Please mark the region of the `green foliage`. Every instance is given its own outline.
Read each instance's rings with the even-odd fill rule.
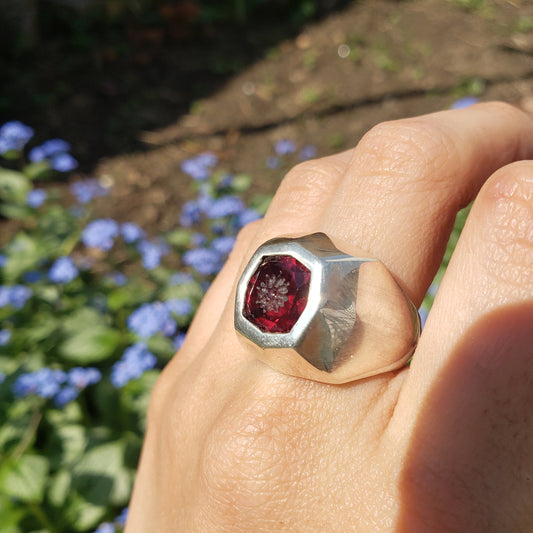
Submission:
[[[107,520],[118,532],[123,527],[117,516],[129,501],[144,432],[150,393],[165,363],[173,356],[182,341],[193,315],[214,275],[221,268],[238,230],[250,217],[260,217],[259,212],[248,209],[239,197],[251,186],[251,176],[212,172],[217,162],[214,154],[202,154],[190,160],[190,173],[201,172],[192,182],[197,198],[192,219],[182,220],[187,225],[150,239],[140,227],[104,219],[89,238],[94,199],[109,193],[96,179],[72,183],[69,202],[59,190],[35,188],[35,182],[54,174],[48,160],[26,164],[23,148],[4,152],[5,168],[0,167],[0,214],[12,220],[11,234],[0,249],[0,532],[88,533]],[[203,272],[204,263],[184,262],[184,253],[200,249],[209,252],[214,262],[209,272]],[[256,209],[266,210],[269,198],[256,199]],[[11,124],[12,129],[27,134],[22,124]],[[144,316],[136,322],[131,318],[144,309]],[[0,146],[7,136],[0,128]],[[111,230],[110,243],[102,235]]]

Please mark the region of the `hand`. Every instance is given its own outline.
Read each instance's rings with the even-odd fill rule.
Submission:
[[[353,150],[299,165],[285,177],[264,220],[244,229],[228,262],[203,301],[181,351],[166,368],[152,395],[147,435],[128,520],[127,533],[168,532],[432,532],[533,532],[533,163],[520,160],[533,156],[533,122],[525,114],[506,104],[490,103],[377,125]],[[410,367],[340,386],[318,383],[278,373],[257,360],[233,330],[233,306],[236,281],[257,246],[271,237],[326,232],[345,252],[360,248],[385,262],[416,306],[420,304],[440,263],[457,210],[477,198],[437,296]]]

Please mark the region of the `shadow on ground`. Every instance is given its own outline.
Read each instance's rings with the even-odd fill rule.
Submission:
[[[147,9],[135,14],[129,12],[118,18],[106,17],[96,10],[81,12],[60,5],[79,2],[25,2],[0,0],[0,21],[6,30],[0,37],[4,53],[0,55],[0,67],[5,81],[0,90],[0,122],[18,119],[30,124],[42,139],[57,136],[69,139],[85,171],[93,168],[101,157],[141,150],[147,146],[141,141],[143,131],[160,129],[174,123],[182,115],[198,109],[198,101],[215,93],[231,78],[261,58],[275,54],[278,43],[298,35],[305,23],[319,20],[346,5],[347,0],[318,0],[311,3],[314,13],[303,10],[304,2],[293,2],[292,7],[282,0],[260,4],[242,21],[225,19],[210,21],[203,16],[204,11],[199,2],[188,0],[148,3],[159,8]],[[25,49],[15,46],[23,31],[35,44]],[[22,10],[32,4],[39,5],[32,23]]]

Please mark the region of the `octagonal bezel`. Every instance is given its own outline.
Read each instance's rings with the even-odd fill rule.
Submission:
[[[270,241],[259,247],[252,257],[242,275],[237,287],[234,321],[236,330],[262,348],[296,348],[305,337],[306,331],[320,307],[323,298],[322,289],[322,282],[324,271],[324,264],[322,260],[307,249],[295,239],[280,238]],[[306,305],[302,313],[292,328],[288,333],[274,333],[264,332],[242,315],[249,281],[260,265],[264,257],[286,255],[294,258],[309,270],[311,274],[310,278],[309,291]]]

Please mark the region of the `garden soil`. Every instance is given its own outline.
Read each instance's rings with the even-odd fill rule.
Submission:
[[[128,34],[130,53],[126,62],[114,47],[97,47],[96,74],[82,74],[74,92],[65,89],[65,98],[54,97],[51,105],[20,107],[20,116],[42,133],[67,138],[73,142],[73,154],[81,154],[83,175],[95,175],[112,184],[112,194],[97,205],[101,215],[137,222],[154,235],[177,226],[181,203],[192,195],[189,178],[179,169],[183,160],[208,149],[220,158],[220,168],[232,173],[248,173],[254,180],[249,194],[273,194],[288,166],[299,161],[295,154],[279,169],[266,168],[265,160],[274,154],[274,143],[281,138],[293,139],[299,146],[315,145],[319,157],[354,146],[364,133],[378,122],[445,109],[462,96],[475,95],[481,100],[502,99],[533,111],[533,1],[507,1],[428,0],[401,1],[369,0],[350,3],[312,23],[285,32],[283,24],[242,28],[240,33],[232,35],[213,29],[198,36],[135,32]],[[31,111],[42,127],[24,115]],[[43,87],[53,83],[41,74]]]

